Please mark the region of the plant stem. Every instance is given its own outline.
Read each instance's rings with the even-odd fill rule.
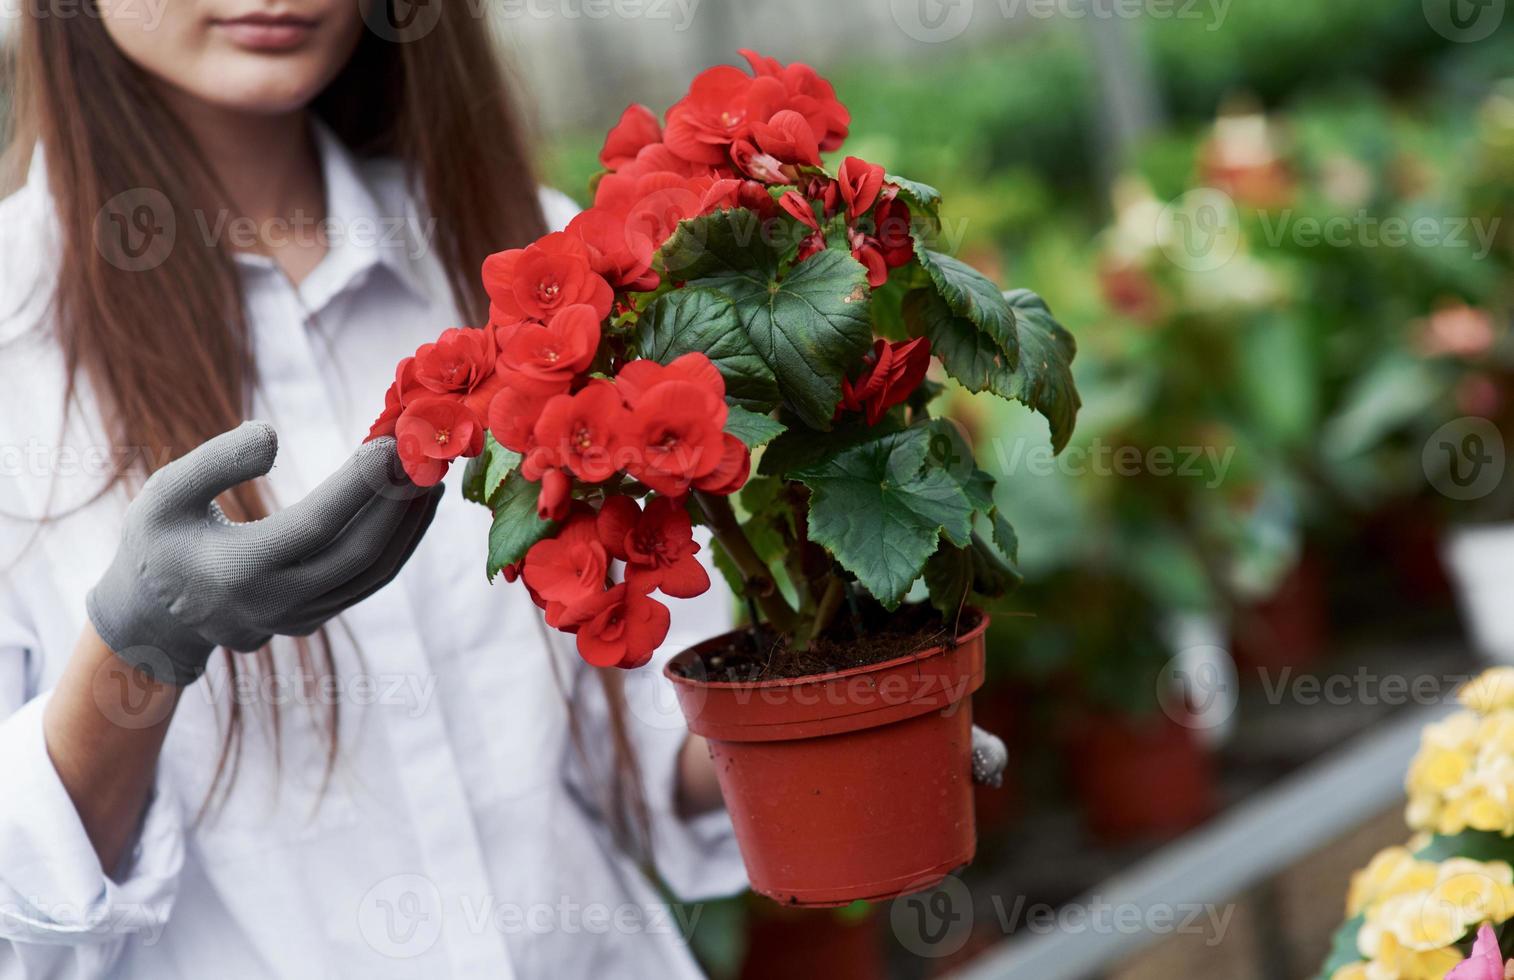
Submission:
[[[846,594],[845,586],[839,576],[831,576],[817,607],[809,638],[809,644],[813,644],[825,631],[840,609]]]
[[[727,498],[695,490],[693,495],[716,539],[742,575],[747,592],[757,603],[771,626],[784,635],[792,637],[796,626],[796,616],[778,589],[765,562],[759,557],[743,531]]]

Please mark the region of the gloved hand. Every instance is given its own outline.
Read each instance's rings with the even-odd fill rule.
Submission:
[[[1003,772],[1007,764],[1008,756],[1006,746],[1001,739],[989,732],[975,725],[972,728],[972,770],[974,781],[995,788],[1001,785]]]
[[[441,486],[422,491],[403,477],[392,437],[368,443],[305,499],[260,521],[232,523],[214,501],[219,494],[270,471],[277,452],[277,434],[267,423],[246,422],[153,473],[129,507],[119,548],[113,563],[87,598],[88,614],[102,640],[128,664],[145,669],[155,680],[182,685],[198,679],[217,645],[244,652],[259,649],[275,635],[310,635],[329,619],[388,584],[405,564],[431,521],[441,494]]]

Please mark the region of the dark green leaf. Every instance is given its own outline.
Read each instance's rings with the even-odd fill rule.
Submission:
[[[943,532],[952,540],[969,541],[973,508],[957,482],[941,468],[927,464],[932,432],[919,426],[846,449],[832,458],[788,474],[810,486],[809,537],[824,547],[885,607],[895,609],[934,551]]]
[[[507,476],[490,501],[494,518],[489,534],[489,546],[487,572],[490,581],[504,567],[519,561],[531,546],[551,534],[557,527],[556,522],[540,520],[536,507],[539,484],[526,481],[517,470]]]
[[[1003,296],[1015,312],[1020,345],[1020,364],[1011,377],[1007,395],[1045,416],[1049,422],[1054,450],[1060,452],[1073,430],[1081,401],[1076,389],[1071,368],[1076,351],[1075,339],[1055,318],[1042,298],[1027,289],[1007,291]]]
[[[764,445],[776,438],[786,431],[786,425],[767,415],[755,413],[739,406],[731,406],[724,431],[738,437],[750,450]]]
[[[486,506],[508,474],[518,466],[522,459],[521,455],[503,447],[496,441],[491,433],[485,433],[484,448],[480,455],[469,460],[464,476],[463,491],[466,499]]]
[[[777,476],[798,468],[812,465],[853,446],[872,441],[883,435],[900,430],[902,426],[896,415],[885,415],[876,426],[868,426],[861,415],[853,414],[845,417],[828,431],[817,431],[798,424],[792,425],[766,448],[758,466],[758,472],[765,476]]]
[[[971,553],[966,549],[944,542],[926,563],[923,574],[931,604],[949,620],[953,618],[963,606],[973,583],[973,561]]]
[[[966,319],[986,335],[1004,356],[1004,363],[1012,369],[1017,365],[1019,345],[1014,311],[997,285],[970,266],[951,256],[929,250],[917,244],[916,254],[939,295],[955,315]]]
[[[727,397],[735,403],[762,412],[770,411],[779,402],[779,389],[771,369],[759,355],[751,340],[739,327],[734,306],[726,296],[711,289],[687,288],[665,294],[653,302],[640,317],[638,343],[643,356],[665,364],[686,353],[697,352],[707,355],[725,378]]]
[[[1024,579],[1013,564],[1013,555],[1008,562],[998,548],[974,532],[971,546],[973,586],[973,591],[987,597],[998,598],[1018,588]]]
[[[1482,862],[1499,861],[1514,862],[1514,840],[1499,833],[1469,830],[1453,835],[1433,835],[1425,846],[1415,853],[1416,859],[1439,862],[1452,858],[1465,858]]]
[[[1055,322],[1038,296],[1021,290],[1007,295],[1016,309],[1021,347],[1019,368],[1012,368],[994,342],[968,319],[954,314],[944,299],[933,290],[918,289],[905,296],[904,315],[913,336],[925,336],[948,373],[973,392],[989,391],[1008,399],[1019,401],[1048,418],[1053,448],[1060,452],[1070,437],[1080,403],[1072,377],[1071,362],[1076,349],[1071,335]]]
[[[718,290],[734,304],[739,326],[776,379],[781,397],[788,408],[812,429],[827,430],[839,398],[841,378],[856,366],[872,343],[866,270],[848,254],[838,250],[826,250],[780,274],[778,257],[740,211],[729,211],[684,222],[663,250],[667,264],[678,264],[679,273],[690,285]]]
[[[992,528],[993,541],[1013,565],[1018,563],[1018,540],[1017,535],[1013,527],[998,508],[994,508],[990,513]]]

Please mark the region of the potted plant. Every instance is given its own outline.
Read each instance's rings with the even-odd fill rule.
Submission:
[[[1066,443],[1079,405],[1070,370],[1075,343],[1034,293],[1004,292],[970,267],[933,247],[940,228],[938,192],[852,156],[830,170],[821,156],[841,149],[850,118],[831,85],[811,68],[744,52],[751,70],[722,65],[702,73],[664,119],[632,105],[604,141],[593,204],[563,231],[488,258],[482,274],[493,305],[489,325],[450,330],[400,364],[373,434],[393,433],[412,480],[435,484],[453,460],[470,457],[464,492],[493,511],[487,571],[524,584],[552,627],[575,635],[579,654],[599,668],[644,666],[669,630],[664,597],[691,597],[710,587],[691,526],[712,532],[717,563],[750,608],[749,625],[675,656],[666,667],[692,731],[707,737],[755,890],[788,904],[825,906],[888,897],[930,886],[974,856],[969,696],[982,680],[984,616],[970,597],[999,595],[1015,584],[1016,534],[993,503],[993,484],[952,422],[930,416],[932,362],[963,387],[1018,401],[1046,416],[1054,448]]]

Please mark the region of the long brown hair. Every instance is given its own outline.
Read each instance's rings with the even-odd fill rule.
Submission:
[[[239,423],[248,413],[256,371],[238,276],[229,249],[214,243],[175,247],[149,273],[124,268],[97,246],[97,220],[113,197],[146,187],[159,191],[179,216],[226,200],[192,137],[155,95],[145,74],[120,53],[97,16],[58,18],[27,7],[15,57],[15,130],[11,146],[19,161],[40,141],[63,239],[53,321],[69,368],[69,404],[78,378],[87,378],[103,405],[111,438],[133,450],[109,484],[130,480]],[[311,107],[358,156],[388,156],[402,162],[416,198],[425,203],[436,230],[434,245],[465,322],[484,323],[488,312],[478,270],[488,253],[525,244],[545,231],[525,130],[486,30],[466,4],[444,3],[430,28],[396,43],[368,29],[346,67]],[[211,795],[230,787],[241,751],[244,718],[233,697]],[[313,684],[334,671],[330,644],[323,634],[297,644],[301,678]],[[224,505],[244,521],[266,515],[269,505],[260,486],[249,484],[235,489]],[[327,778],[337,757],[337,710],[334,702],[324,726],[329,737]],[[243,661],[227,652],[226,661],[233,691]],[[256,670],[274,669],[267,649],[257,653]],[[617,768],[639,788],[630,756]],[[616,745],[624,745],[623,723],[617,720]],[[271,706],[277,747],[277,705]]]

